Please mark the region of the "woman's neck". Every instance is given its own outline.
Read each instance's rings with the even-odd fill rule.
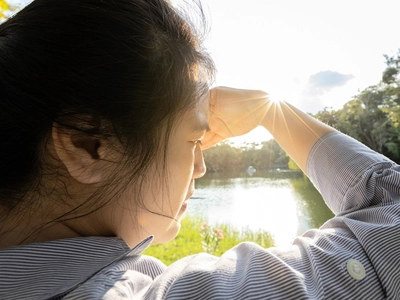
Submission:
[[[59,239],[77,237],[82,236],[79,233],[65,223],[57,222],[40,222],[39,219],[29,218],[25,216],[14,218],[8,216],[5,218],[0,216],[0,248],[4,248],[14,246],[25,244],[49,241]]]

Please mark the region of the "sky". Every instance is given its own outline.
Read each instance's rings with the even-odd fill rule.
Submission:
[[[307,112],[315,113],[326,107],[339,108],[362,90],[379,82],[385,66],[384,54],[394,55],[400,47],[400,29],[398,25],[398,13],[400,9],[400,0],[337,0],[333,1],[323,0],[203,0],[210,27],[210,32],[206,41],[206,46],[217,66],[218,71],[215,84],[238,88],[261,89],[269,93],[271,99],[288,101]],[[259,128],[248,135],[232,140],[236,143],[249,142],[259,142],[270,139],[268,132]],[[26,3],[30,1],[23,0],[9,0],[10,3]]]
[[[207,43],[208,48],[217,65],[218,71],[216,85],[225,85],[239,88],[262,89],[269,93],[271,99],[288,101],[307,112],[315,113],[326,107],[339,108],[360,91],[379,82],[385,66],[384,54],[395,55],[400,47],[400,29],[398,25],[400,0],[369,0],[365,1],[351,0],[322,1],[308,0],[207,0],[211,31]],[[259,142],[271,138],[266,130],[258,129],[243,138],[238,138],[234,142]]]

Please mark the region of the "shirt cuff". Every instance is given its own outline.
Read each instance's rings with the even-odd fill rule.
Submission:
[[[365,145],[342,133],[336,131],[323,136],[314,146],[310,152],[307,163],[307,172],[310,179],[323,197],[326,203],[335,214],[342,212],[345,208],[350,206],[345,204],[346,200],[346,194],[349,188],[355,185],[361,178],[372,166],[385,162],[393,163],[389,159],[365,146]]]

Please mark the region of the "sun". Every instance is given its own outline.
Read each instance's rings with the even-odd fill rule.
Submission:
[[[276,99],[278,98],[273,97],[268,99],[270,100],[269,101],[273,104],[278,104],[282,102],[283,101]]]

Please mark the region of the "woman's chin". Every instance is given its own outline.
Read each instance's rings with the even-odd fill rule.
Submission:
[[[180,213],[182,213],[186,211],[188,207],[188,201],[184,201],[182,204],[181,208],[180,209]]]
[[[153,245],[154,244],[160,244],[167,243],[173,240],[178,234],[180,230],[181,226],[180,222],[178,221],[174,221],[164,234],[162,234],[154,235]]]

